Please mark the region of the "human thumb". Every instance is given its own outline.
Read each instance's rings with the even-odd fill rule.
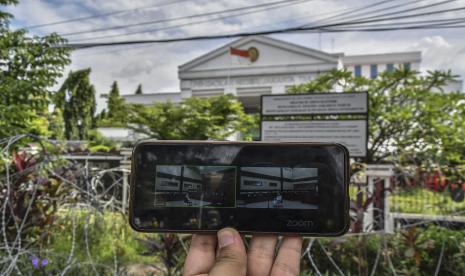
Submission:
[[[210,271],[209,275],[214,276],[227,276],[232,275],[236,276],[246,275],[247,261],[247,257],[244,245],[240,235],[237,231],[231,228],[226,228],[221,230],[217,233],[218,239],[218,245],[219,249],[218,253],[217,258],[213,267]]]

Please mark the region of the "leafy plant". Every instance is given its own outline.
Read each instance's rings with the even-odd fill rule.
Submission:
[[[368,153],[365,162],[372,163],[391,161],[407,164],[447,164],[464,163],[465,147],[463,143],[463,138],[465,134],[465,121],[461,118],[465,117],[465,95],[459,92],[453,93],[441,93],[443,87],[456,77],[449,71],[432,71],[423,76],[416,71],[401,68],[390,72],[383,72],[375,79],[368,79],[364,77],[354,77],[350,71],[344,70],[334,70],[320,75],[314,80],[308,83],[291,87],[287,93],[310,93],[340,90],[344,92],[368,91],[369,99],[369,134]]]
[[[139,95],[143,94],[142,87],[142,86],[143,85],[139,84],[135,92],[136,95]]]
[[[88,133],[88,138],[89,140],[87,144],[89,151],[94,152],[107,152],[114,151],[118,150],[119,145],[116,142],[104,137],[98,130],[94,129],[95,130],[90,130]]]
[[[128,120],[128,105],[125,104],[124,99],[120,95],[118,84],[115,80],[112,85],[110,93],[108,95],[107,110],[102,111],[99,116],[97,123],[98,126],[105,127],[126,127]]]
[[[53,91],[51,88],[57,83],[57,79],[61,77],[65,66],[70,63],[68,48],[54,46],[64,46],[65,40],[56,34],[44,36],[29,36],[25,29],[9,30],[9,20],[12,16],[0,11],[0,68],[0,89],[1,93],[0,102],[0,137],[7,137],[22,133],[28,133],[40,135],[49,135],[47,126],[48,124],[45,118],[48,114],[48,108]],[[18,3],[13,0],[0,1],[0,6]]]
[[[324,275],[332,275],[339,274],[335,264],[346,275],[432,275],[438,268],[438,275],[463,275],[465,271],[465,264],[463,260],[465,256],[465,230],[458,231],[432,225],[421,228],[408,228],[393,234],[368,234],[361,236],[354,236],[348,235],[336,238],[319,238],[320,247],[316,241],[312,246],[310,254],[319,271]],[[314,269],[306,255],[302,261],[302,275],[314,275]],[[360,250],[366,252],[364,259],[360,259],[359,255],[353,253]],[[365,269],[360,271],[360,266]]]
[[[95,116],[96,105],[95,94],[95,88],[90,82],[89,76],[91,72],[90,67],[89,69],[74,71],[69,73],[67,78],[62,85],[55,97],[56,108],[62,110],[65,129],[65,137],[68,139],[77,139],[82,140],[87,138],[90,130],[96,127]]]
[[[171,139],[175,140],[180,139],[205,140],[208,139],[224,139],[233,134],[239,132],[245,133],[244,139],[250,139],[249,130],[255,126],[255,121],[252,116],[245,114],[242,105],[231,95],[225,95],[221,96],[204,98],[191,97],[178,104],[169,102],[165,103],[158,103],[152,106],[132,105],[129,117],[129,127],[138,133],[154,138],[162,140]]]
[[[402,189],[396,190],[393,194],[389,196],[389,204],[392,212],[438,215],[446,215],[456,213],[463,216],[465,211],[465,202],[457,202],[453,201],[448,191],[442,192],[436,192],[428,190],[424,188],[418,187],[419,188]]]
[[[0,179],[0,197],[6,205],[5,225],[0,225],[0,228],[5,227],[6,231],[6,239],[12,248],[20,244],[27,247],[38,243],[40,248],[44,245],[42,243],[49,234],[49,231],[55,220],[55,215],[59,205],[68,202],[73,202],[77,200],[79,193],[72,192],[69,186],[64,184],[63,180],[67,178],[65,174],[74,168],[70,166],[61,167],[60,160],[51,162],[48,157],[30,153],[23,150],[19,152],[13,151],[11,158],[3,156],[2,163],[10,166],[8,174]],[[73,177],[80,177],[76,172]]]
[[[90,208],[73,208],[60,208],[53,230],[64,234],[60,235],[51,235],[48,240],[46,256],[49,260],[48,272],[60,272],[65,270],[71,274],[77,273],[82,274],[107,274],[116,271],[130,272],[135,269],[157,275],[178,275],[183,264],[183,260],[186,253],[180,243],[180,238],[173,234],[163,235],[139,233],[132,230],[127,223],[127,218],[119,213],[106,210],[102,213]]]

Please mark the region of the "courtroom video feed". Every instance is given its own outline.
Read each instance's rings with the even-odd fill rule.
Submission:
[[[162,207],[235,207],[235,198],[236,168],[231,166],[190,166],[168,165],[160,165],[156,167],[155,194],[155,207]]]
[[[242,167],[239,169],[240,181],[240,190],[236,200],[237,207],[244,208],[269,208],[292,209],[318,209],[319,203],[318,191],[319,179],[317,168],[298,168],[276,167]]]

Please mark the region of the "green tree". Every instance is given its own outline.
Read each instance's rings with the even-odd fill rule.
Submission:
[[[110,92],[108,95],[107,110],[102,111],[98,119],[98,125],[101,126],[119,127],[123,127],[127,125],[128,115],[128,108],[124,100],[120,95],[119,89],[118,85],[116,81],[114,81],[111,88]]]
[[[68,139],[86,139],[88,135],[89,130],[95,128],[95,117],[94,117],[96,108],[95,91],[94,87],[90,82],[89,76],[91,72],[91,68],[73,72],[71,71],[59,90],[55,99],[56,107],[63,111],[63,117],[65,128],[65,137]]]
[[[0,10],[0,28],[8,26],[9,22],[8,20],[12,18],[12,15],[8,13],[4,12]],[[0,0],[0,6],[12,5],[16,5],[18,2],[18,0]]]
[[[61,110],[59,108],[55,108],[55,109],[52,113],[48,115],[48,119],[49,123],[48,127],[51,134],[50,133],[50,138],[59,140],[63,140],[65,138],[64,133],[65,135],[65,126],[63,118],[63,114]]]
[[[362,77],[355,77],[348,70],[335,70],[319,76],[314,80],[307,83],[290,88],[288,93],[308,93],[333,91],[340,88],[343,92],[362,91],[368,91],[369,97],[369,138],[367,162],[382,162],[388,160],[419,164],[428,162],[443,163],[460,163],[465,162],[465,145],[464,141],[465,127],[463,117],[465,113],[465,95],[459,92],[453,93],[445,93],[441,91],[447,83],[456,77],[449,71],[435,71],[422,75],[415,71],[402,68],[391,72],[382,72],[377,79],[369,79]]]
[[[49,135],[48,122],[44,118],[48,116],[48,107],[51,102],[52,88],[57,82],[57,78],[61,77],[65,66],[70,63],[69,54],[69,48],[56,46],[64,46],[65,40],[55,34],[41,37],[37,36],[29,37],[25,29],[9,30],[9,20],[12,16],[0,10],[0,89],[1,93],[0,102],[0,138],[21,133],[31,133],[41,135]],[[14,0],[0,0],[0,6],[18,3]]]
[[[143,94],[142,87],[142,86],[143,85],[139,84],[135,92],[136,95],[139,95]]]
[[[112,140],[104,137],[97,129],[93,129],[88,132],[88,141],[87,146],[90,152],[109,152],[113,150],[116,150],[119,146],[119,144]]]
[[[209,138],[214,139],[223,139],[238,131],[245,133],[244,139],[250,139],[249,130],[254,127],[254,121],[252,116],[245,114],[242,105],[231,95],[223,95],[223,96],[204,98],[191,97],[178,104],[169,102],[165,103],[158,103],[152,106],[132,105],[129,120],[129,126],[137,132],[152,138],[163,140],[168,139],[185,139],[204,140]]]
[[[108,99],[108,111],[107,116],[110,117],[117,117],[119,111],[120,112],[122,108],[123,110],[124,108],[124,99],[121,98],[119,90],[118,83],[114,81],[111,88]]]

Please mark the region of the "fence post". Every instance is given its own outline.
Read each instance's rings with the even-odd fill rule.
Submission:
[[[363,222],[363,231],[370,230],[373,226],[374,222],[373,215],[373,210],[374,202],[371,202],[367,207]],[[373,195],[374,191],[374,178],[367,174],[367,192],[366,197]]]
[[[132,149],[128,148],[122,148],[120,152],[124,159],[120,162],[120,166],[123,170],[123,174],[122,205],[122,212],[126,215],[128,199],[129,191],[128,192],[129,184],[129,177],[130,173],[127,172],[130,171],[131,167],[131,161],[130,161],[132,154]]]
[[[389,208],[388,195],[389,197],[388,189],[390,185],[390,179],[394,173],[392,165],[367,165],[366,173],[368,181],[368,192],[373,197],[373,201],[369,205],[367,209],[366,222],[364,222],[364,228],[368,230],[371,225],[372,230],[377,230],[392,231],[393,223]],[[376,184],[375,179],[377,179]]]
[[[129,175],[125,170],[123,173],[123,185],[122,206],[122,210],[123,214],[126,214],[127,207],[128,193],[128,186],[129,188],[128,179]]]
[[[390,189],[391,185],[390,186],[391,177],[386,177],[384,183],[384,231],[387,233],[393,233],[394,231],[394,220],[392,215],[390,211],[389,197],[391,193]]]

